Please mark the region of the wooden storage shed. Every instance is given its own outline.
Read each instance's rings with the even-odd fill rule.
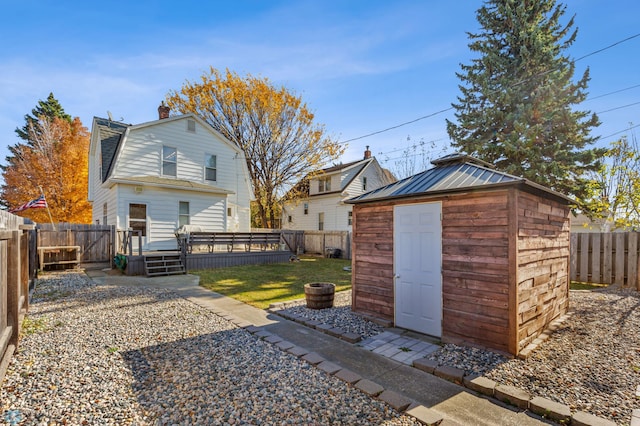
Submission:
[[[441,338],[443,342],[477,345],[516,355],[542,332],[551,321],[566,313],[569,301],[570,215],[571,199],[530,181],[494,170],[491,165],[468,156],[454,154],[432,162],[434,168],[349,200],[353,204],[352,311],[390,321],[397,326]]]

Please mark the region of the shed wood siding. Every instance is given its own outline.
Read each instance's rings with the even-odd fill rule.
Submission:
[[[569,207],[554,201],[523,192],[518,192],[518,308],[517,312],[518,324],[518,350],[522,349],[534,339],[553,320],[567,312],[569,303],[569,279],[570,233]]]
[[[354,272],[352,276],[352,286],[354,294],[352,301],[354,311],[380,318],[393,321],[394,317],[393,249],[393,205],[375,206],[366,206],[354,205],[353,239],[352,248],[360,254],[353,261]]]
[[[508,226],[509,222],[508,191],[476,194],[444,199],[442,207],[442,234],[443,254],[442,265],[443,287],[443,341],[456,342],[465,341],[507,352],[509,348],[509,243]]]

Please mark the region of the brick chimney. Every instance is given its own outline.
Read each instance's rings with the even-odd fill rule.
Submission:
[[[164,101],[163,100],[161,104],[158,108],[159,119],[164,119],[169,118],[170,109],[169,107],[165,105]]]
[[[371,151],[369,150],[369,146],[366,146],[366,150],[364,152],[364,159],[368,159],[371,158]]]

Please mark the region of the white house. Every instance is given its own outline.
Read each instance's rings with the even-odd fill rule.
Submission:
[[[93,206],[93,223],[114,224],[118,230],[131,229],[141,231],[144,250],[170,250],[178,248],[174,232],[183,225],[196,225],[207,231],[250,231],[250,202],[252,195],[251,186],[245,159],[242,150],[224,137],[198,116],[191,114],[169,117],[169,108],[163,104],[158,108],[159,120],[135,125],[130,125],[94,116],[90,144],[88,197]]]
[[[305,230],[347,231],[352,230],[352,205],[343,203],[348,199],[396,181],[395,177],[387,170],[383,169],[367,147],[362,160],[360,160],[323,169],[310,179],[306,178],[299,185],[304,188],[302,196],[295,200],[285,202],[283,208],[282,229]]]

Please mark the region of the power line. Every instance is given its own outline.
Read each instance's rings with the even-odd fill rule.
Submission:
[[[614,47],[625,42],[640,36],[640,32],[636,34],[628,37],[624,39],[614,43],[606,47],[590,53],[583,56],[573,61],[574,62],[576,62],[586,58],[602,52]]]
[[[338,144],[344,144],[369,137],[402,127],[443,113],[454,109],[454,107],[450,107],[433,113],[393,126],[377,131],[343,141],[339,141]],[[569,62],[574,63],[586,58],[605,51],[625,42],[640,36],[640,32],[600,49],[589,53]],[[534,78],[544,75],[553,71],[554,70],[548,70],[534,75],[528,78],[514,84],[512,88]]]
[[[435,116],[453,109],[453,107],[449,107],[449,108],[438,111],[415,119],[410,121],[405,122],[388,128],[370,133],[365,135],[343,141],[337,143],[341,144],[346,144],[346,143],[365,138],[378,134],[386,132],[394,129],[408,125],[421,120]]]
[[[606,139],[619,134],[624,133],[640,126],[640,124],[632,126],[631,126],[625,129],[609,135],[602,137],[599,138],[601,139]]]
[[[428,144],[435,144],[435,142],[439,142],[445,139],[444,137],[442,138],[431,140],[426,142],[422,140],[420,142],[411,144],[404,148],[395,149],[390,151],[384,152],[379,152],[378,155],[385,155],[401,151],[407,150],[411,148],[415,149],[419,147],[423,147]]]
[[[625,105],[598,112],[595,114],[600,114],[609,112],[625,108],[636,105],[640,104],[640,100],[639,102],[637,102]]]
[[[585,100],[585,102],[604,97],[614,94],[629,90],[635,88],[640,87],[640,83],[636,85],[632,86],[607,93],[593,97],[589,97],[589,98]]]

